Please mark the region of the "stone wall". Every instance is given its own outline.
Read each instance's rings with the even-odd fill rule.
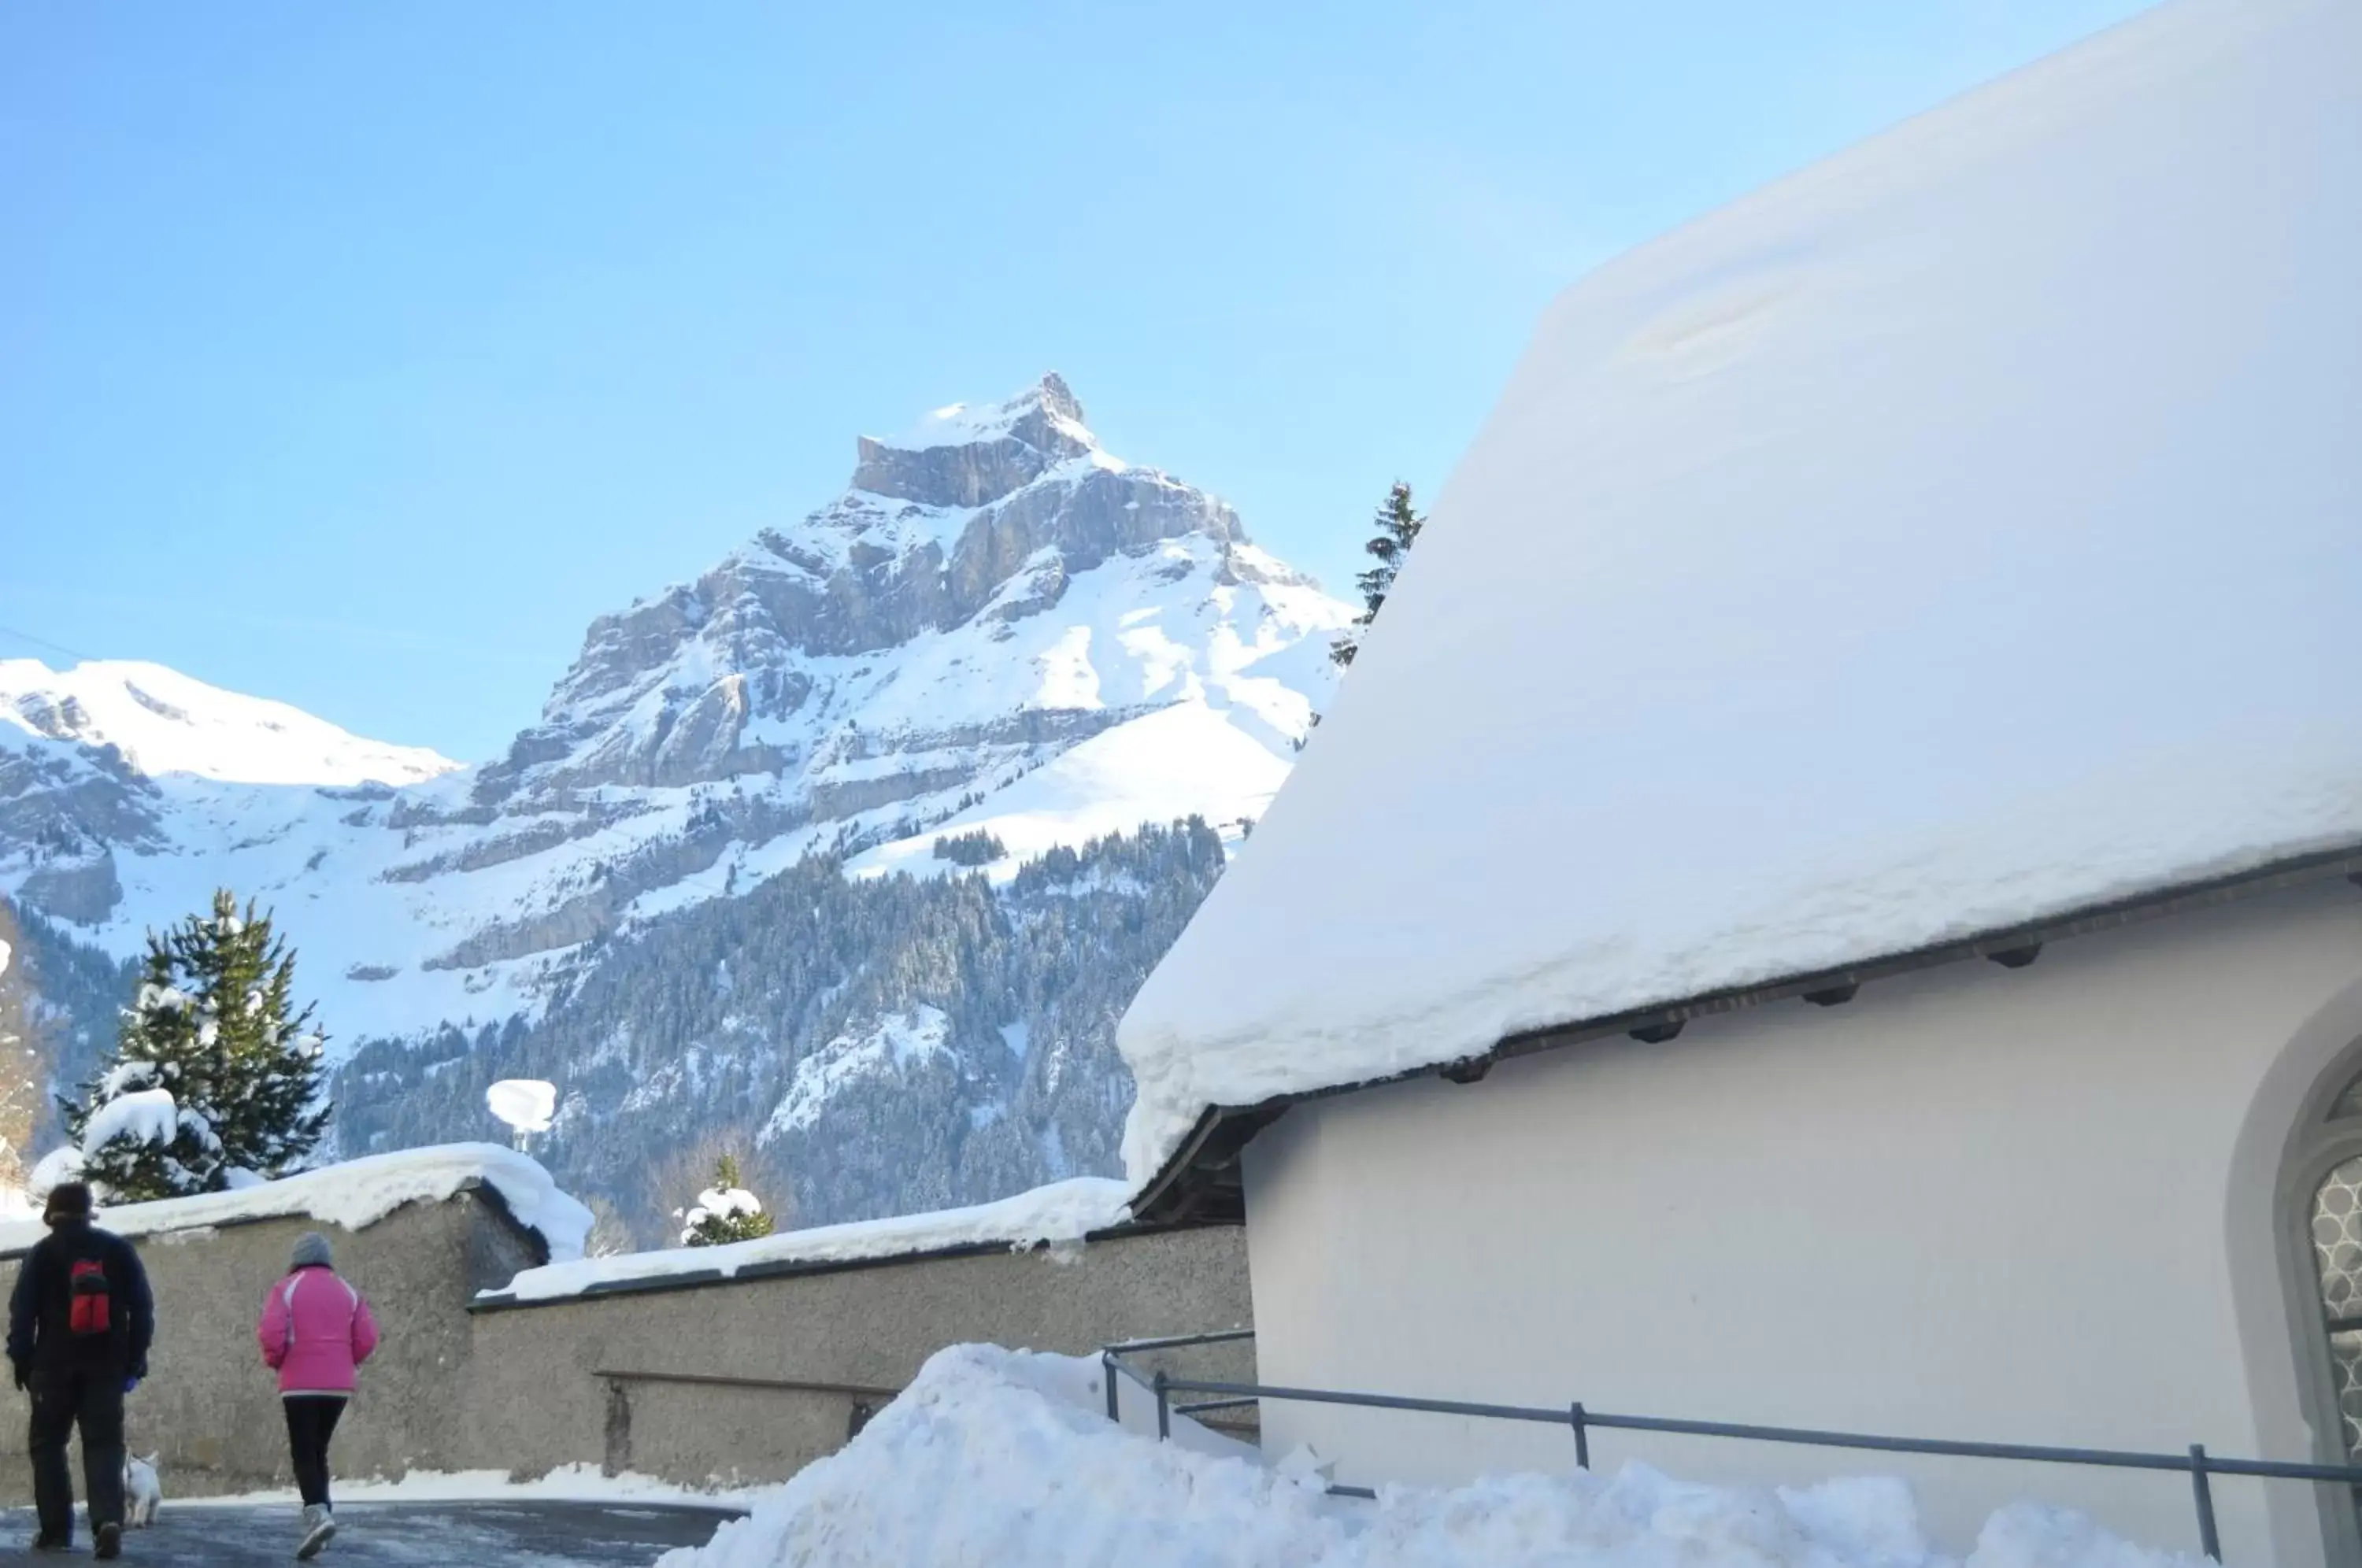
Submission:
[[[274,1381],[260,1362],[253,1332],[265,1291],[281,1276],[295,1237],[315,1228],[332,1236],[340,1271],[370,1298],[385,1337],[335,1444],[336,1471],[348,1477],[491,1469],[528,1477],[575,1463],[694,1484],[778,1481],[840,1445],[945,1344],[978,1341],[1081,1354],[1115,1341],[1251,1325],[1242,1231],[1225,1228],[1147,1233],[1021,1254],[997,1248],[859,1264],[778,1267],[762,1277],[646,1284],[580,1298],[514,1306],[474,1300],[538,1261],[539,1242],[481,1187],[444,1203],[410,1203],[356,1233],[297,1217],[138,1237],[158,1299],[160,1327],[149,1378],[129,1403],[128,1435],[134,1452],[160,1452],[168,1498],[292,1486]],[[0,1506],[28,1501],[23,1419],[0,1418]],[[1251,1346],[1190,1352],[1186,1365],[1201,1375],[1252,1377]]]
[[[363,1375],[363,1389],[337,1441],[337,1467],[350,1475],[458,1467],[468,1449],[455,1419],[474,1380],[474,1341],[464,1304],[477,1290],[497,1286],[542,1257],[538,1238],[513,1223],[489,1190],[476,1187],[441,1204],[412,1203],[354,1233],[306,1218],[280,1218],[159,1233],[135,1239],[158,1301],[158,1330],[149,1378],[127,1404],[127,1437],[133,1452],[161,1453],[168,1496],[187,1496],[292,1485],[274,1376],[262,1364],[254,1331],[266,1291],[283,1275],[295,1238],[315,1229],[332,1238],[339,1269],[369,1299],[381,1325],[383,1344]],[[0,1504],[29,1501],[25,1428],[20,1415],[0,1419]]]
[[[1242,1231],[1222,1227],[1105,1239],[1076,1251],[987,1251],[822,1268],[532,1305],[485,1307],[475,1313],[469,1427],[482,1445],[480,1463],[535,1474],[571,1463],[632,1470],[689,1484],[778,1481],[839,1445],[944,1345],[972,1341],[1080,1354],[1114,1341],[1252,1325]],[[1202,1375],[1253,1376],[1251,1345],[1198,1353],[1188,1364]]]

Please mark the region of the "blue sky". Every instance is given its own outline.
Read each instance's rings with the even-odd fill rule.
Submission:
[[[1347,591],[1370,510],[1397,475],[1430,496],[1476,428],[1546,301],[1605,258],[1824,153],[2141,8],[2128,0],[1683,0],[1664,4],[1195,4],[1186,6],[535,3],[179,5],[0,6],[0,656],[141,657],[302,706],[365,734],[483,758],[533,717],[594,615],[699,572],[757,528],[797,519],[844,485],[856,432],[898,429],[941,403],[1001,395],[1059,369],[1111,447],[1222,493],[1262,542]]]

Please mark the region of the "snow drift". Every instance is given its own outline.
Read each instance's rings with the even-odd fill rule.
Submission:
[[[1028,1568],[1209,1568],[1213,1563],[1294,1568],[1955,1568],[1925,1540],[1908,1489],[1899,1481],[1860,1478],[1762,1494],[1683,1484],[1636,1464],[1612,1476],[1585,1473],[1492,1476],[1452,1490],[1387,1486],[1375,1502],[1334,1497],[1303,1454],[1270,1466],[1239,1446],[1190,1429],[1171,1444],[1110,1425],[1100,1413],[1096,1362],[971,1345],[947,1348],[844,1450],[809,1467],[704,1548],[670,1552],[658,1568],[944,1568],[1023,1563]],[[2167,1568],[2197,1561],[2141,1551],[2072,1513],[2020,1504],[1992,1516],[1963,1568]]]
[[[1287,790],[1125,1018],[1119,1039],[1140,1086],[1125,1151],[1136,1179],[1157,1172],[1203,1109],[1369,1080],[1484,1051],[1504,1036],[1846,965],[2362,842],[2362,724],[2353,628],[2362,621],[2362,9],[2341,0],[2181,0],[1982,89],[1628,254],[1561,298],[1458,470]]]

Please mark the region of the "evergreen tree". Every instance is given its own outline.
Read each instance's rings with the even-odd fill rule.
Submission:
[[[1352,624],[1359,629],[1370,626],[1392,587],[1402,564],[1426,521],[1413,510],[1411,490],[1407,482],[1396,481],[1375,515],[1376,533],[1365,545],[1365,551],[1376,559],[1376,565],[1360,574],[1356,582],[1365,601],[1365,610]],[[1337,638],[1331,647],[1331,660],[1341,666],[1350,666],[1359,650],[1359,634],[1351,631]]]
[[[82,1088],[79,1101],[60,1101],[69,1132],[87,1155],[86,1175],[119,1199],[137,1201],[226,1189],[239,1172],[274,1178],[299,1165],[319,1141],[329,1119],[322,1037],[313,1030],[311,1007],[293,1008],[293,955],[251,901],[241,915],[232,893],[215,892],[211,915],[193,915],[160,936],[151,933],[134,1005],[127,1010],[112,1058]],[[104,1136],[92,1146],[93,1123]]]
[[[684,1225],[680,1242],[687,1246],[712,1246],[756,1239],[773,1233],[774,1220],[753,1194],[745,1189],[736,1155],[725,1153],[718,1158],[712,1187],[700,1195],[698,1203],[681,1214]]]

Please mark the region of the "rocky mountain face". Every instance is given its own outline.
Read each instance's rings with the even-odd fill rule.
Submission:
[[[552,1156],[629,1208],[624,1173],[701,1126],[762,1140],[815,1219],[987,1196],[1049,1176],[1112,1168],[1112,1132],[1130,1092],[1110,1046],[1113,1018],[1283,778],[1332,675],[1325,649],[1351,611],[1248,541],[1231,508],[1194,487],[1108,454],[1054,375],[1005,403],[940,410],[898,438],[862,438],[848,491],[794,526],[766,531],[697,580],[592,623],[579,655],[503,757],[466,769],[147,666],[0,664],[0,889],[63,945],[112,960],[223,884],[275,906],[349,1066],[343,1083],[348,1148],[485,1132],[479,1081],[535,1068],[567,1092]],[[833,922],[792,942],[763,936],[809,882]]]

